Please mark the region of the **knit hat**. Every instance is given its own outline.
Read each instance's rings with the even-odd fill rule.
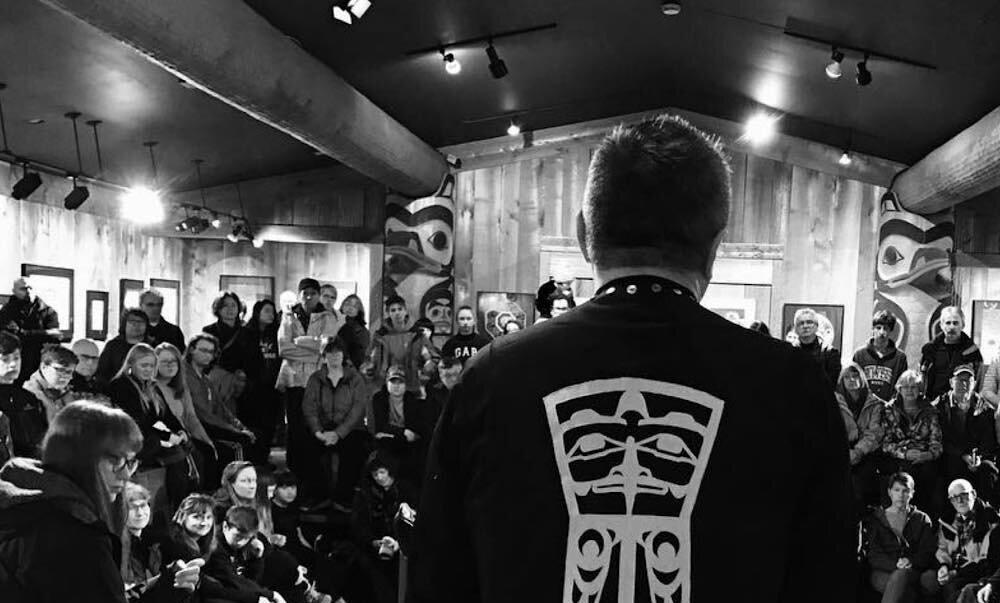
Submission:
[[[306,289],[313,289],[318,292],[320,288],[319,282],[313,278],[307,277],[300,280],[298,286],[298,292]]]

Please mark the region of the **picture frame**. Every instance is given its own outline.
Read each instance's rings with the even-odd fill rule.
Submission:
[[[62,341],[72,341],[74,326],[74,271],[71,269],[24,263],[21,267],[21,275],[30,278],[32,293],[40,298],[50,307],[57,312]]]
[[[255,302],[266,298],[278,303],[275,297],[275,276],[224,275],[219,276],[219,291],[232,291],[238,296],[245,307],[245,311],[249,312]]]
[[[86,337],[98,341],[106,341],[108,333],[109,303],[109,293],[105,291],[100,291],[86,290]]]
[[[977,344],[983,356],[984,363],[989,364],[1000,355],[1000,300],[972,300],[972,317],[971,334],[973,339]]]
[[[180,303],[180,280],[157,278],[150,278],[150,287],[158,290],[163,296],[163,306],[161,316],[168,321],[175,325],[179,325],[181,312]]]
[[[145,288],[145,284],[143,280],[131,279],[119,279],[119,316],[124,315],[125,308],[139,307],[139,297],[141,293]]]
[[[826,345],[842,350],[843,339],[844,305],[785,303],[782,310],[782,331],[774,335],[789,341],[794,334],[794,314],[801,309],[810,308],[815,311],[819,323],[817,332]]]
[[[479,291],[477,295],[477,326],[480,333],[488,334],[495,338],[503,335],[503,328],[505,323],[510,320],[518,320],[523,330],[535,322],[534,293]]]

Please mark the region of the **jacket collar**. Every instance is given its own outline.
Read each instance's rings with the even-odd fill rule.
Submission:
[[[596,292],[593,299],[627,299],[631,298],[644,299],[658,299],[668,297],[682,297],[687,298],[697,303],[697,298],[689,289],[671,280],[661,277],[649,275],[634,275],[615,279],[605,284]]]

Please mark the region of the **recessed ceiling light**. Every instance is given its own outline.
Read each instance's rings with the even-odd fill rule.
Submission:
[[[680,2],[674,2],[664,1],[661,5],[661,11],[664,15],[669,16],[675,16],[680,14],[682,8]]]
[[[42,118],[33,118],[28,120],[27,120],[29,124],[35,125],[39,125],[40,124],[45,123],[46,120]]]

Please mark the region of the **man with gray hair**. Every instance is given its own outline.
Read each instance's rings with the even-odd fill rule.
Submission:
[[[21,343],[22,363],[18,383],[22,383],[39,368],[42,347],[47,343],[59,343],[62,337],[58,313],[32,292],[30,280],[26,277],[19,277],[13,281],[11,298],[0,310],[0,328],[18,337]]]
[[[835,388],[841,369],[840,351],[832,346],[832,342],[825,342],[818,334],[819,322],[815,311],[811,308],[801,308],[794,314],[794,327],[797,338],[796,346],[809,354],[818,364],[826,376],[831,390]]]
[[[973,369],[975,378],[980,377],[983,358],[979,348],[963,330],[965,325],[964,312],[958,306],[948,306],[942,309],[939,321],[942,332],[922,347],[920,369],[923,374],[926,388],[925,395],[928,400],[934,400],[949,390],[950,380],[956,368],[960,365],[968,365]]]
[[[730,170],[720,144],[678,117],[664,116],[614,130],[593,153],[577,236],[598,288],[589,302],[513,336],[501,338],[469,359],[446,404],[433,437],[410,564],[409,592],[417,603],[736,601],[836,603],[854,601],[856,543],[845,429],[834,395],[817,363],[782,342],[745,329],[700,306],[728,220]]]
[[[149,288],[142,292],[139,299],[141,308],[150,320],[146,330],[146,337],[150,345],[154,347],[164,342],[172,344],[182,352],[185,350],[185,340],[182,330],[162,317],[162,313],[164,302],[164,297],[160,291],[154,288]]]

